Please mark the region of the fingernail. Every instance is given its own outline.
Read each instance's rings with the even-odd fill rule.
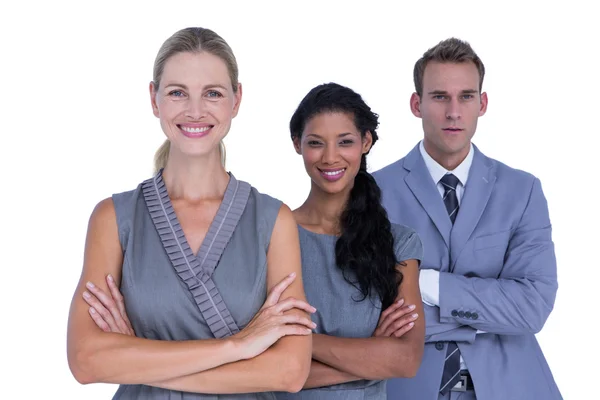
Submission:
[[[293,272],[289,275],[289,277],[293,277],[297,274],[294,272]]]
[[[91,282],[87,282],[86,286],[89,288],[93,288],[96,286]]]
[[[408,325],[409,327],[413,327],[414,326],[414,322],[410,322]]]
[[[112,278],[111,274],[107,274],[109,275],[107,277],[109,281],[113,282],[113,276]]]
[[[414,318],[417,318],[418,317],[418,313],[414,313],[416,314],[412,314],[413,319]]]
[[[313,313],[317,311],[315,307],[312,307],[312,311]]]
[[[415,309],[417,307],[414,305],[410,305],[407,307],[411,310]]]
[[[397,303],[398,305],[402,305],[404,303],[404,299],[401,299],[397,301]]]
[[[86,291],[83,292],[83,297],[87,299],[89,299],[91,297],[89,293]]]
[[[93,315],[94,314],[96,313],[96,310],[92,307],[91,306],[90,311]]]

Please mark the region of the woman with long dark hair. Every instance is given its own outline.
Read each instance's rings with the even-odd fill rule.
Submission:
[[[366,156],[377,141],[378,117],[357,92],[332,82],[314,87],[300,103],[290,122],[291,137],[298,154],[302,155],[306,170],[311,179],[311,190],[306,200],[294,213],[298,225],[301,248],[303,276],[307,298],[317,311],[312,316],[317,326],[314,333],[311,372],[302,392],[278,394],[278,399],[386,399],[385,379],[395,377],[413,377],[418,370],[423,352],[425,327],[421,300],[418,282],[418,266],[422,256],[422,244],[416,232],[406,226],[391,224],[380,202],[380,189],[367,170]]]

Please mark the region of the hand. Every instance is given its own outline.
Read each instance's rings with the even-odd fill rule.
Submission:
[[[294,309],[302,310],[313,314],[317,310],[304,301],[291,298],[279,301],[282,294],[294,280],[297,274],[292,273],[272,288],[267,297],[266,301],[258,312],[244,329],[231,337],[238,344],[241,351],[240,359],[249,359],[261,354],[283,336],[292,335],[310,335],[316,326],[310,318],[292,313],[285,313],[286,311]]]
[[[400,337],[414,327],[414,322],[418,317],[418,313],[410,314],[415,308],[414,304],[403,307],[404,302],[403,298],[388,307],[381,315],[376,329],[373,336],[378,337]]]
[[[101,289],[89,281],[86,285],[90,292],[86,291],[83,294],[83,298],[90,306],[89,312],[91,317],[99,328],[106,332],[120,333],[126,335],[135,336],[135,333],[128,318],[125,308],[124,300],[111,275],[109,274],[106,279],[111,294],[107,294]]]

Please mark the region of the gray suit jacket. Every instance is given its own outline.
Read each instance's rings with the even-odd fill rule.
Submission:
[[[437,400],[448,341],[456,341],[473,379],[478,400],[553,400],[562,398],[535,336],[542,328],[553,307],[557,288],[556,261],[547,204],[539,180],[530,174],[509,167],[484,155],[474,146],[475,154],[454,227],[451,223],[441,197],[420,153],[418,144],[407,156],[373,174],[383,192],[383,202],[391,221],[413,227],[420,235],[424,248],[423,269],[440,270],[440,307],[425,306],[426,330],[426,346],[421,366],[416,377],[411,379],[393,379],[388,382],[388,399],[393,400]],[[477,330],[488,332],[475,335]]]

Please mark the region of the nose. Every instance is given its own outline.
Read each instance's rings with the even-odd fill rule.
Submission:
[[[338,157],[338,153],[337,148],[335,145],[326,145],[323,151],[322,156],[322,162],[323,164],[332,165],[336,163]]]
[[[448,104],[446,111],[446,119],[451,120],[458,120],[461,118],[460,105],[457,99],[452,99]]]
[[[194,120],[198,120],[205,116],[206,108],[204,102],[202,98],[190,98],[187,103],[187,108],[185,114],[188,117]]]

